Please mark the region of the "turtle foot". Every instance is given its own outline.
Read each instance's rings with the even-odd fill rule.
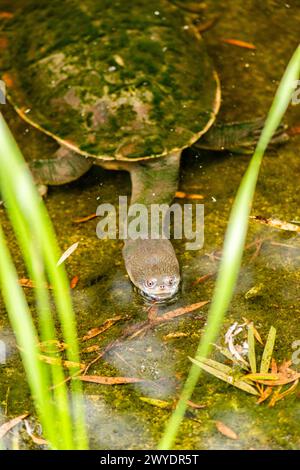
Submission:
[[[250,121],[220,124],[216,124],[198,141],[193,145],[197,148],[216,151],[229,151],[235,153],[239,153],[248,154],[253,152],[261,134],[265,121],[264,117]],[[287,131],[287,124],[281,123],[274,134],[270,143],[270,147],[287,142],[289,138]]]

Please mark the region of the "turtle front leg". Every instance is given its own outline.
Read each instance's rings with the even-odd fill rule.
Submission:
[[[87,158],[72,151],[64,147],[60,147],[56,154],[56,158],[41,160],[35,160],[29,163],[30,169],[37,184],[42,185],[62,185],[76,180],[88,171],[92,165],[91,159]]]
[[[206,134],[199,139],[194,145],[196,148],[215,151],[230,151],[236,153],[252,153],[261,133],[265,120],[260,118],[255,120],[235,123],[218,123],[213,125]],[[287,126],[281,124],[278,128],[269,145],[274,145],[281,144],[290,139],[286,131]]]
[[[131,280],[143,295],[153,300],[163,301],[174,296],[178,290],[180,281],[180,275],[179,264],[173,247],[169,239],[161,237],[151,239],[151,205],[156,204],[160,205],[165,204],[169,206],[174,198],[178,183],[178,176],[181,152],[177,151],[167,157],[156,160],[150,160],[128,166],[131,176],[132,185],[131,210],[137,204],[146,209],[148,228],[146,232],[136,239],[133,234],[129,234],[124,244],[123,253],[126,269]]]

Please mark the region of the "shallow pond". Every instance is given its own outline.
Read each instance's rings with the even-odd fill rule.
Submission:
[[[188,356],[193,355],[203,330],[208,310],[206,306],[201,310],[160,326],[141,337],[125,342],[90,369],[90,374],[141,377],[152,380],[141,384],[116,386],[90,384],[84,385],[92,448],[107,448],[142,449],[155,447],[170,413],[170,409],[161,409],[141,400],[145,397],[174,401],[190,366]],[[77,320],[79,337],[117,314],[124,318],[107,332],[87,344],[104,346],[119,336],[127,326],[147,319],[148,307],[134,290],[126,274],[121,255],[122,241],[100,240],[96,237],[96,219],[76,225],[74,219],[94,213],[100,201],[117,204],[119,195],[130,195],[130,181],[127,173],[106,171],[95,167],[77,182],[62,187],[50,189],[46,202],[62,251],[79,240],[79,247],[66,263],[69,277],[79,276],[78,285],[72,291]],[[222,107],[218,119],[226,121],[244,120],[266,115],[279,80],[290,57],[299,42],[300,2],[241,0],[231,2],[207,0],[200,15],[203,24],[218,16],[218,22],[203,34],[209,53],[214,60],[222,85]],[[194,402],[205,406],[200,410],[191,409],[184,421],[177,438],[176,447],[188,449],[300,449],[300,389],[271,409],[266,403],[257,406],[255,398],[203,373],[193,395]],[[255,247],[246,251],[236,292],[222,329],[221,342],[227,329],[235,322],[243,323],[243,317],[252,320],[265,338],[271,324],[277,328],[278,335],[274,355],[280,360],[291,357],[293,341],[300,339],[300,238],[293,232],[284,232],[250,221],[248,241],[267,239],[254,258]],[[182,269],[183,281],[179,298],[169,307],[160,307],[160,313],[196,302],[211,299],[214,285],[214,277],[195,285],[196,279],[215,270],[216,261],[210,254],[221,249],[228,216],[239,182],[249,160],[247,155],[196,152],[185,154],[182,159],[179,189],[188,193],[204,194],[205,214],[205,247],[198,251],[185,251],[184,241],[176,241],[175,245]],[[299,220],[300,135],[295,135],[288,143],[265,155],[256,192],[253,214],[290,221]],[[0,369],[0,404],[3,415],[0,422],[28,411],[33,411],[21,363],[4,307],[0,304],[0,337],[8,346],[8,360]],[[8,104],[2,110],[24,154],[27,159],[47,157],[56,149],[55,144],[20,121]],[[21,278],[27,276],[2,205],[0,215]],[[7,445],[27,448],[33,445],[17,427],[7,438]],[[232,440],[217,431],[215,420],[224,422],[238,434],[238,440]],[[286,119],[292,128],[300,125],[300,104],[289,109]],[[251,50],[224,43],[224,39],[234,38],[253,43],[257,49]],[[259,286],[259,296],[244,296],[250,289]],[[96,353],[82,354],[83,362],[89,362]],[[10,2],[0,1],[0,11],[7,9]],[[29,301],[33,302],[32,292],[27,289]]]

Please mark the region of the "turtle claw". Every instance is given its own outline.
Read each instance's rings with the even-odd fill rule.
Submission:
[[[38,183],[37,188],[39,194],[42,198],[46,197],[46,196],[48,192],[48,186],[43,184],[39,184]]]

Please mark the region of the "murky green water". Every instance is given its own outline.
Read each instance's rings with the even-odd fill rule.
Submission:
[[[208,308],[201,311],[162,326],[140,338],[125,343],[90,370],[91,374],[143,377],[156,382],[135,385],[107,386],[89,384],[85,386],[92,448],[154,448],[171,411],[157,408],[141,401],[140,396],[175,400],[189,368],[188,355],[193,355],[202,333]],[[79,283],[72,293],[77,317],[79,338],[91,328],[99,325],[116,314],[131,317],[89,343],[104,345],[121,334],[126,325],[144,320],[147,315],[145,303],[133,290],[125,271],[121,255],[122,242],[96,239],[96,219],[83,224],[74,224],[74,219],[94,212],[100,202],[118,203],[118,195],[130,195],[129,175],[94,168],[76,183],[50,190],[46,203],[53,221],[62,250],[79,240],[79,247],[66,263],[70,278],[79,275]],[[231,121],[252,118],[266,114],[275,90],[286,64],[299,41],[300,2],[237,0],[233,2],[207,0],[201,19],[203,23],[220,14],[219,22],[203,35],[221,78],[223,97],[220,119]],[[300,390],[270,409],[266,404],[256,405],[253,397],[226,385],[204,373],[192,397],[195,402],[207,405],[203,409],[195,410],[185,419],[177,440],[177,448],[300,449]],[[264,337],[272,324],[279,330],[275,354],[278,359],[291,357],[292,341],[300,339],[299,307],[300,255],[299,235],[289,232],[282,232],[251,221],[248,243],[258,238],[269,238],[256,258],[251,261],[253,250],[246,253],[235,296],[223,327],[222,336],[234,321],[243,322],[242,317],[253,320]],[[228,215],[237,188],[248,161],[248,156],[204,152],[198,155],[185,155],[182,160],[180,191],[205,194],[205,246],[198,252],[186,252],[182,241],[175,243],[183,274],[182,293],[172,308],[211,299],[214,283],[213,278],[195,286],[192,281],[215,269],[215,261],[206,255],[221,248]],[[257,189],[253,214],[290,221],[299,219],[300,136],[295,136],[290,142],[265,156]],[[0,336],[8,345],[8,361],[1,366],[0,401],[4,421],[26,411],[33,411],[22,367],[5,311],[1,305]],[[27,159],[50,155],[55,149],[55,144],[20,122],[8,105],[2,109]],[[4,209],[0,206],[0,214],[21,278],[26,276]],[[235,430],[240,439],[231,441],[216,430],[215,420],[220,420]],[[256,44],[256,51],[248,50],[222,43],[221,38],[235,38]],[[8,446],[17,442],[22,449],[32,445],[22,432],[20,438],[16,428],[8,437]],[[287,120],[290,126],[300,126],[300,104],[288,110]],[[246,300],[245,292],[262,283],[260,296]],[[176,332],[186,333],[181,338],[165,339],[166,334]],[[95,353],[83,355],[82,361],[89,362]],[[0,0],[0,10],[6,10],[8,2]],[[31,292],[27,291],[32,303]]]

